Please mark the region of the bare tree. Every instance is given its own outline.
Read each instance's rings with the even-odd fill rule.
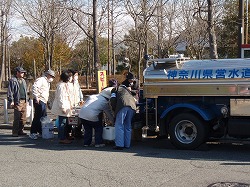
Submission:
[[[65,7],[64,5],[66,1],[56,0],[18,0],[15,4],[15,8],[25,21],[29,28],[39,36],[42,40],[44,47],[44,60],[46,69],[52,68],[53,64],[53,58],[54,48],[55,36],[58,34],[63,33],[63,30],[67,29],[69,25],[69,20],[66,13]]]
[[[114,76],[115,72],[115,50],[116,44],[119,44],[122,39],[121,38],[119,42],[119,33],[120,33],[118,28],[119,28],[118,24],[121,23],[122,17],[125,15],[123,11],[123,0],[106,0],[107,2],[106,21],[107,19],[107,34],[106,32],[108,39],[108,74],[111,75],[111,72]]]
[[[157,18],[154,23],[156,28],[157,28],[158,40],[158,50],[157,48],[158,53],[158,57],[166,57],[172,53],[174,53],[178,44],[179,42],[180,44],[180,38],[182,31],[183,33],[184,26],[183,28],[183,23],[180,19],[181,15],[183,15],[181,10],[180,9],[180,2],[176,1],[169,1],[164,4],[161,1],[158,8],[157,17]],[[160,47],[160,52],[159,49],[159,45]]]
[[[217,44],[215,31],[214,20],[214,10],[213,6],[214,6],[213,0],[207,0],[208,8],[208,29],[209,37],[210,53],[210,58],[215,59],[219,58],[218,57],[217,48]]]
[[[219,58],[218,57],[217,50],[217,43],[216,39],[215,26],[214,16],[215,14],[214,9],[215,3],[212,1],[214,0],[198,0],[197,3],[196,10],[194,13],[194,15],[198,14],[199,17],[205,21],[206,21],[207,25],[207,30],[209,37],[209,42],[210,58],[215,59]],[[208,14],[205,16],[203,16],[205,12],[206,13]]]
[[[98,39],[101,34],[108,27],[105,25],[103,25],[103,22],[104,14],[107,8],[107,5],[105,1],[99,2],[96,0],[92,0],[92,4],[90,6],[90,1],[88,0],[88,3],[82,1],[76,0],[72,0],[68,2],[68,10],[71,20],[76,24],[92,43],[93,45],[93,63],[94,71],[89,70],[90,73],[95,72],[95,79],[97,82],[97,72],[100,68],[100,63],[99,44]],[[89,58],[88,63],[90,63],[90,59]],[[90,64],[88,64],[89,66],[90,68]]]
[[[136,42],[138,46],[138,71],[137,73],[139,77],[141,74],[141,68],[142,56],[148,55],[149,51],[148,44],[149,39],[148,38],[149,31],[152,30],[152,19],[157,16],[157,10],[159,3],[162,7],[168,0],[166,0],[163,2],[159,0],[154,0],[150,1],[144,0],[125,0],[125,7],[127,11],[127,12],[132,18],[134,22],[135,33],[137,37],[136,36],[137,39],[133,42]],[[143,63],[143,69],[146,67],[146,63]]]
[[[9,26],[8,28],[10,9],[12,4],[12,0],[2,0],[0,3],[0,28],[0,38],[1,38],[0,42],[1,52],[0,50],[1,58],[1,67],[0,84],[0,88],[2,88],[2,83],[5,77],[5,81],[6,79],[6,71],[5,71],[7,55],[8,33]]]

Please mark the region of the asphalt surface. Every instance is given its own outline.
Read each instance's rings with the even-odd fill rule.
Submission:
[[[55,138],[51,139],[46,139],[30,140],[28,136],[16,137],[11,137],[11,132],[13,116],[13,110],[8,110],[8,123],[4,123],[3,100],[6,96],[6,92],[0,93],[0,187],[70,187],[92,187],[121,186],[132,187],[136,186],[173,187],[250,187],[250,145],[238,143],[236,144],[208,143],[203,145],[196,150],[189,151],[185,150],[177,150],[167,139],[159,140],[153,137],[148,137],[139,142],[133,141],[130,149],[125,149],[121,151],[112,150],[113,142],[106,142],[106,147],[102,148],[88,147],[83,147],[83,140],[74,140],[72,144],[68,145],[62,145],[58,143],[57,134],[55,131]],[[30,126],[29,123],[25,126],[25,131],[29,133]],[[48,110],[50,119],[56,118]]]
[[[112,149],[113,143],[109,141],[105,148],[83,147],[83,139],[75,140],[71,145],[63,145],[59,144],[56,135],[54,139],[46,139],[30,140],[28,136],[16,137],[11,137],[11,129],[0,129],[0,187],[27,186],[31,186],[44,187],[51,186],[66,187],[73,186],[80,187],[84,186],[88,187],[93,186],[132,186],[187,187],[250,187],[250,145],[222,144],[208,144],[202,145],[199,149],[191,151],[175,149],[168,140],[158,140],[152,137],[145,138],[140,142],[133,141],[131,148],[118,151]]]

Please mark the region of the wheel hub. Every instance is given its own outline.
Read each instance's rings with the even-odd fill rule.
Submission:
[[[185,128],[184,132],[189,136],[192,135],[193,131],[194,130],[190,127],[186,127],[188,128]]]
[[[194,125],[192,121],[187,120],[183,120],[181,121],[176,125],[175,132],[176,137],[180,142],[185,144],[189,144],[193,142],[197,136],[197,129],[195,125]]]

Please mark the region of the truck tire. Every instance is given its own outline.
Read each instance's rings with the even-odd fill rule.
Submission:
[[[204,143],[207,137],[207,126],[205,122],[196,116],[190,113],[183,113],[185,114],[180,114],[174,117],[171,121],[169,125],[169,131],[170,139],[173,145],[179,149],[194,149],[201,145],[203,143]]]

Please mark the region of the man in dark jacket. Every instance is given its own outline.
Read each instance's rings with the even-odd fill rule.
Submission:
[[[124,85],[120,85],[119,87],[115,88],[111,91],[111,94],[110,103],[115,114],[116,119],[115,122],[115,145],[114,149],[121,150],[125,147],[125,148],[129,148],[130,147],[131,139],[131,135],[132,131],[131,126],[132,119],[135,113],[136,109],[136,103],[134,98],[129,89]]]
[[[16,137],[20,135],[25,135],[27,134],[23,132],[24,126],[26,123],[26,106],[28,98],[27,95],[27,86],[25,81],[23,77],[26,72],[22,67],[19,67],[15,68],[15,76],[10,79],[9,81],[7,97],[8,103],[9,108],[13,108],[14,110],[14,119],[13,123],[12,136]]]
[[[138,95],[139,91],[139,83],[138,78],[137,80],[131,72],[128,72],[126,76],[126,78],[122,83],[122,85],[126,85],[124,86],[129,87],[131,88],[131,92],[133,96]]]

